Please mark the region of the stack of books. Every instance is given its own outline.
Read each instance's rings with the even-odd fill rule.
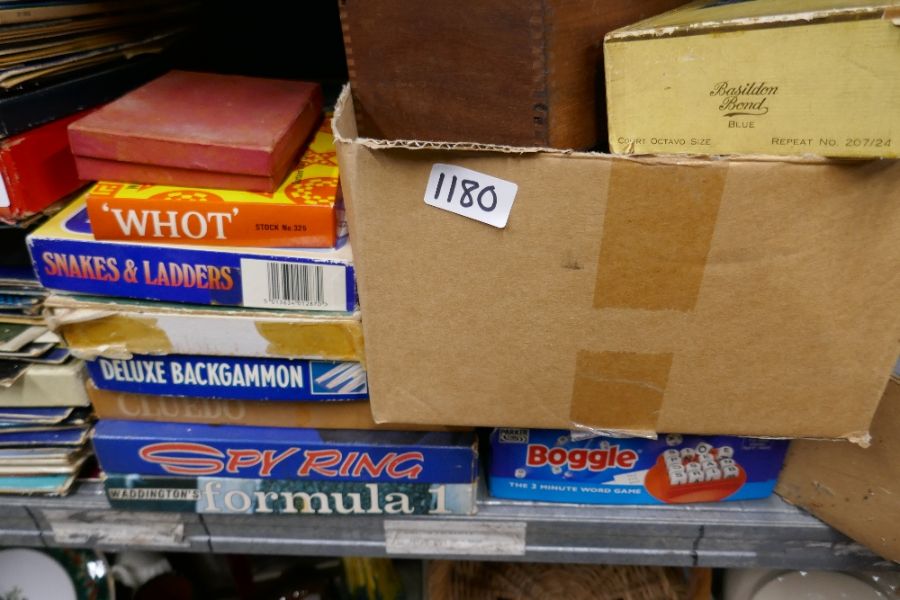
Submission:
[[[112,505],[124,509],[259,513],[374,514],[470,513],[474,510],[478,468],[476,436],[470,431],[404,431],[405,426],[379,427],[371,418],[353,260],[344,219],[335,148],[318,84],[173,71],[72,124],[69,131],[78,172],[98,181],[28,239],[40,282],[55,292],[46,302],[54,328],[77,355],[86,359],[90,378],[87,389],[100,420],[92,438]]]

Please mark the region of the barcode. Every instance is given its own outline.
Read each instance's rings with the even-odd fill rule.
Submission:
[[[272,303],[278,303],[295,304],[299,303],[320,306],[326,304],[324,278],[324,270],[321,266],[300,264],[270,262],[267,266],[268,300]]]
[[[244,306],[250,307],[329,311],[346,311],[348,306],[347,296],[348,290],[348,269],[342,265],[318,263],[278,261],[241,258],[242,302]]]

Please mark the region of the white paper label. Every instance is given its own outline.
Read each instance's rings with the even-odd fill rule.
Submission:
[[[240,262],[242,278],[242,302],[244,307],[295,309],[333,311],[347,311],[346,284],[346,268],[340,265],[305,263],[271,260],[248,259],[242,258]]]
[[[505,228],[518,190],[517,184],[472,170],[456,166],[438,163],[433,165],[424,198],[426,204],[488,224],[498,228]]]
[[[527,524],[523,522],[487,522],[412,520],[386,520],[384,524],[386,548],[387,554],[404,555],[471,555],[494,556],[524,556],[526,547],[526,536]]]
[[[611,480],[605,482],[601,485],[625,485],[629,486],[636,485],[644,485],[649,470],[645,469],[645,470],[627,472],[617,475]]]
[[[10,205],[10,200],[7,189],[4,180],[1,173],[0,175],[0,208],[8,208]]]
[[[95,544],[179,547],[186,547],[190,544],[184,540],[184,524],[181,515],[102,510],[94,511],[83,511],[52,509],[43,509],[43,513],[51,529],[56,542],[62,544],[91,546]]]

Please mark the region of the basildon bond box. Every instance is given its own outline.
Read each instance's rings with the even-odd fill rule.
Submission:
[[[357,271],[372,409],[377,422],[551,428],[587,428],[645,434],[668,430],[700,434],[840,438],[866,443],[869,425],[900,348],[900,162],[770,161],[737,157],[726,160],[666,157],[634,158],[489,146],[395,142],[357,138],[352,102],[345,91],[334,123],[351,234],[358,253]],[[499,228],[455,213],[464,213],[505,226]]]
[[[609,33],[603,42],[611,150],[618,153],[678,153],[711,154],[754,153],[778,155],[812,154],[821,156],[867,158],[897,158],[900,140],[900,32],[900,0],[756,0],[752,2],[695,1],[685,6]]]

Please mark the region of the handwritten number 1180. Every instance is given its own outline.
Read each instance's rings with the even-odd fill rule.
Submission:
[[[478,191],[480,187],[480,183],[474,180],[466,179],[459,180],[457,176],[453,175],[450,180],[449,187],[446,198],[447,203],[453,203],[458,183],[462,193],[458,203],[465,208],[470,208],[477,202],[480,209],[486,212],[491,212],[497,207],[498,199],[494,185],[487,186]],[[445,174],[441,172],[435,189],[434,198],[436,200],[440,199],[441,194],[445,180]],[[478,190],[477,197],[474,193]]]

